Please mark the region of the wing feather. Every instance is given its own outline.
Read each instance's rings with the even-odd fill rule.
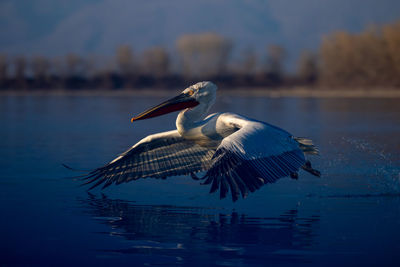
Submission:
[[[148,177],[159,178],[163,178],[174,175],[184,175],[201,171],[206,170],[211,166],[212,158],[215,150],[201,146],[192,141],[187,140],[181,137],[179,133],[175,130],[149,136],[143,139],[131,148],[109,163],[90,172],[85,176],[82,177],[86,184],[91,184],[90,190],[102,184],[104,189],[114,183],[117,184]]]
[[[90,189],[103,184],[103,188],[112,185],[148,177],[159,178],[164,178],[169,176],[193,174],[202,171],[206,171],[203,184],[210,184],[210,194],[219,191],[220,198],[225,198],[230,190],[232,199],[236,202],[240,195],[244,198],[251,192],[255,191],[267,183],[273,183],[283,177],[290,176],[297,172],[306,162],[304,155],[305,151],[299,142],[287,132],[275,126],[243,117],[235,114],[226,113],[220,117],[224,126],[234,129],[233,133],[223,139],[217,148],[205,147],[183,138],[176,130],[148,136],[109,163],[90,172],[81,178],[87,184],[91,184]],[[304,141],[303,146],[309,144]]]
[[[288,176],[292,173],[296,172],[306,163],[303,151],[301,150],[297,141],[287,132],[275,126],[253,120],[238,115],[228,114],[224,117],[221,117],[225,125],[230,125],[239,129],[224,139],[218,147],[213,157],[212,164],[205,176],[205,180],[204,184],[211,184],[210,193],[220,190],[220,198],[224,198],[230,189],[233,202],[238,199],[240,193],[244,199],[247,195],[248,191],[253,192],[262,186],[267,183],[273,183],[280,178]]]

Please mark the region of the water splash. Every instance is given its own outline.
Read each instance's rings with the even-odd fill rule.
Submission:
[[[354,138],[342,137],[342,141],[346,144],[350,145],[351,150],[350,151],[352,159],[357,161],[362,164],[361,173],[365,175],[367,179],[368,186],[372,188],[379,188],[381,194],[400,194],[400,164],[395,158],[396,156],[384,149],[383,144],[378,147],[377,143],[373,143],[361,138]]]

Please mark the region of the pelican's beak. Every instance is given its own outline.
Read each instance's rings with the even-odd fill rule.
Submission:
[[[181,93],[183,94],[181,94],[158,105],[143,112],[137,116],[132,118],[131,122],[138,120],[148,119],[154,117],[155,117],[176,111],[182,110],[186,108],[190,108],[198,105],[199,103],[194,98],[187,94]]]

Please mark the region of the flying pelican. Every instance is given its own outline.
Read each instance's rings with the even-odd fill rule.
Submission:
[[[114,183],[116,184],[149,177],[164,179],[169,176],[186,175],[190,174],[194,180],[204,180],[203,184],[211,184],[210,194],[220,189],[220,199],[225,198],[230,189],[233,202],[237,200],[241,194],[244,199],[249,192],[253,192],[266,183],[272,183],[280,178],[288,176],[294,179],[298,179],[298,172],[300,168],[316,176],[320,176],[320,172],[312,168],[310,162],[305,158],[305,154],[318,154],[318,150],[309,139],[295,137],[284,130],[270,124],[232,113],[216,113],[206,116],[216,97],[217,86],[211,82],[200,82],[185,89],[181,94],[154,107],[147,110],[131,119],[132,122],[151,118],[172,112],[181,110],[177,117],[175,130],[150,135],[141,140],[119,156],[107,164],[83,175],[84,184],[92,184],[91,189],[103,184],[103,189]],[[200,178],[195,173],[206,171],[204,177]]]

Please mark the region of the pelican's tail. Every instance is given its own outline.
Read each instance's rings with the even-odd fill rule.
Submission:
[[[301,137],[294,137],[294,141],[295,139],[299,144],[300,149],[306,154],[318,155],[319,154],[319,150],[317,148],[313,143],[311,139],[309,139]]]

